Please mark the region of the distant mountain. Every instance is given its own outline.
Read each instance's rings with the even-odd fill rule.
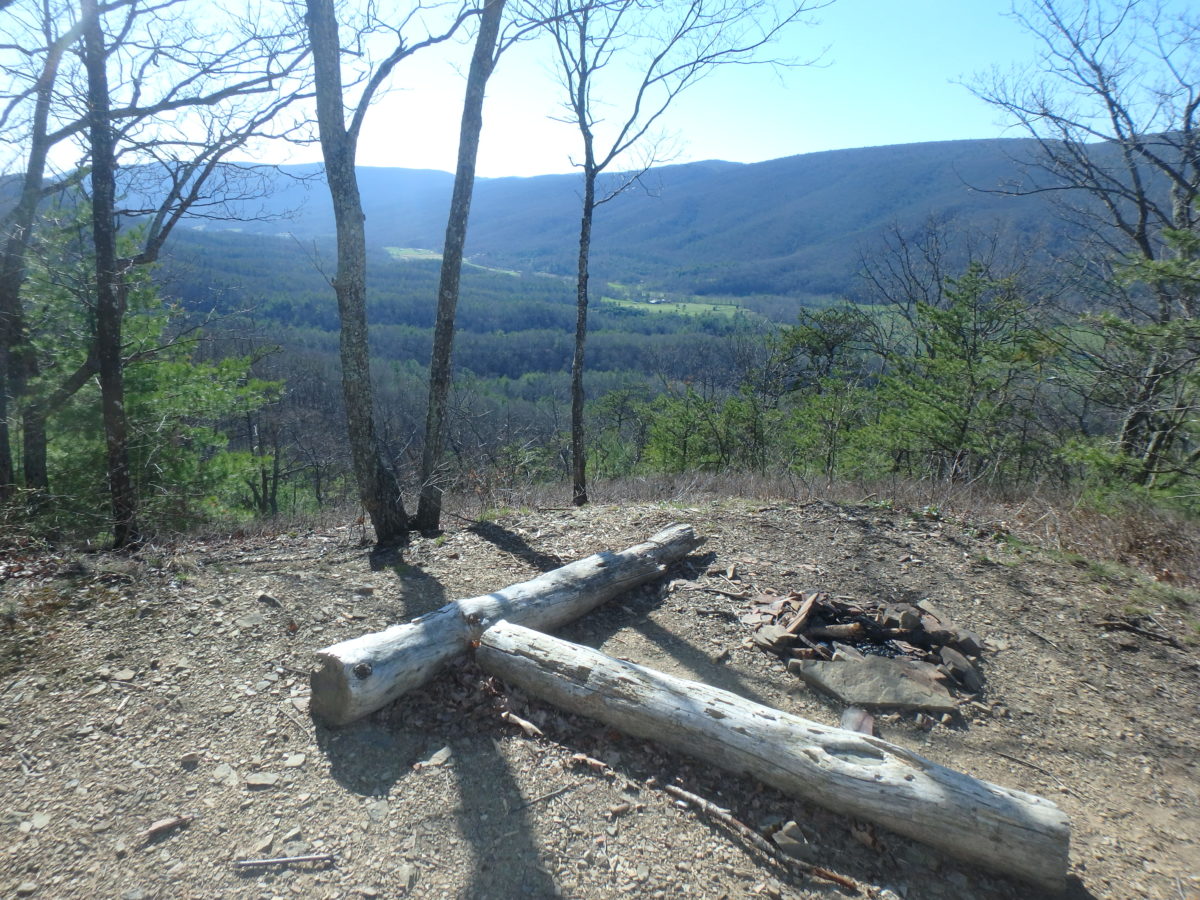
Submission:
[[[686,292],[744,296],[754,294],[827,295],[851,290],[860,252],[872,248],[889,226],[916,227],[930,216],[953,216],[960,227],[1001,228],[1039,244],[1054,242],[1060,229],[1046,200],[1039,196],[1017,198],[988,192],[1019,175],[1018,159],[1033,154],[1031,141],[1016,139],[941,142],[822,152],[751,164],[710,161],[652,169],[640,189],[627,192],[598,210],[593,255],[595,273],[602,278]],[[477,180],[467,252],[474,262],[513,270],[571,274],[576,260],[579,176],[570,174]],[[362,167],[359,174],[371,245],[440,249],[452,180],[447,172]],[[317,167],[286,168],[264,210],[287,219],[234,223],[208,222],[204,227],[274,234],[290,232],[305,240],[333,234],[331,206]]]

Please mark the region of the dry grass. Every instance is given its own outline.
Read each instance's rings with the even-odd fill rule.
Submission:
[[[691,473],[597,481],[590,486],[591,500],[597,503],[645,502],[690,503],[737,498],[767,502],[782,500],[801,503],[819,500],[844,504],[887,506],[967,523],[985,532],[1026,542],[1046,549],[1135,568],[1161,582],[1200,587],[1200,521],[1142,503],[1101,511],[1087,504],[1077,492],[1036,492],[1022,497],[999,493],[977,485],[891,480],[868,483],[808,481],[791,474],[719,473]],[[570,486],[556,482],[497,492],[485,498],[448,498],[447,509],[465,517],[479,517],[496,508],[553,508],[570,506]]]
[[[594,481],[590,486],[590,499],[597,504],[632,503],[670,503],[687,505],[723,500],[800,503],[822,501],[851,505],[873,505],[909,510],[926,516],[948,518],[971,525],[983,533],[1011,538],[1053,551],[1072,554],[1091,561],[1116,563],[1139,570],[1161,583],[1200,589],[1200,521],[1145,504],[1127,504],[1103,512],[1084,502],[1079,493],[1039,491],[1020,496],[1000,493],[979,485],[893,479],[859,483],[804,479],[787,471],[776,473],[690,473]],[[182,541],[321,529],[336,525],[354,525],[362,542],[371,539],[360,505],[347,502],[329,505],[318,512],[224,525],[208,523],[187,534],[157,534],[149,540],[150,548],[165,549]],[[484,520],[499,510],[570,508],[570,485],[564,482],[515,485],[476,485],[474,490],[444,496],[445,515],[468,521]],[[20,515],[20,503],[0,508],[0,531],[8,548],[39,543],[36,529]]]

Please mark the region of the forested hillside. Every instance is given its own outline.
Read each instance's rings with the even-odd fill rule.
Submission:
[[[584,143],[581,174],[475,180],[472,150],[507,8],[498,2],[445,19],[430,41],[474,40],[456,174],[353,166],[360,128],[392,66],[418,47],[390,30],[399,43],[381,58],[349,51],[353,29],[327,0],[277,6],[237,40],[202,17],[178,31],[171,55],[160,52],[166,21],[143,7],[52,7],[19,1],[3,8],[33,50],[0,47],[0,75],[14,164],[0,187],[0,514],[38,538],[113,534],[116,544],[137,544],[142,533],[311,511],[356,499],[386,543],[402,543],[412,524],[403,498],[455,491],[500,504],[526,487],[571,477],[574,503],[586,503],[585,472],[595,479],[745,473],[806,484],[965,486],[1009,498],[1049,491],[1082,508],[1195,516],[1200,469],[1198,289],[1200,169],[1195,24],[1042,0],[1024,26],[1055,51],[1018,79],[999,74],[974,90],[1024,137],[872,147],[801,155],[750,164],[708,161],[622,172],[654,119],[714,58],[671,44],[667,56],[651,54],[630,34],[627,61],[649,60],[646,89],[680,78],[650,107],[639,93],[589,104],[584,55],[609,45],[579,30],[633,5],[588,4],[598,18],[554,16],[532,22],[579,91],[572,116]],[[755,41],[706,32],[738,62],[798,20],[803,6],[751,1],[731,6]],[[285,168],[254,163],[276,139],[317,143],[327,166]],[[654,13],[699,29],[692,4],[661,3]]]
[[[638,190],[625,193],[599,210],[594,256],[598,276],[691,294],[825,296],[853,292],[860,252],[870,252],[888,227],[915,228],[931,215],[955,219],[962,228],[1004,232],[1050,253],[1063,249],[1065,237],[1046,197],[1013,197],[991,192],[1015,184],[1036,147],[1028,139],[944,142],[816,153],[752,164],[705,162],[654,168]],[[474,263],[525,272],[572,273],[576,249],[578,175],[553,175],[530,178],[478,179],[467,249]],[[364,168],[360,170],[368,239],[373,246],[440,248],[452,178],[443,172]],[[303,240],[333,236],[332,212],[315,168],[284,168],[263,211],[278,217],[256,222],[213,222],[205,227],[237,229],[260,234],[290,233]]]

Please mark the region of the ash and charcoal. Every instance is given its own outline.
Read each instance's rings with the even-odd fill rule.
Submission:
[[[790,670],[812,686],[844,703],[867,708],[949,713],[958,709],[956,695],[978,696],[984,689],[984,680],[976,662],[986,648],[979,636],[954,624],[948,616],[927,599],[916,604],[886,603],[831,595],[821,592],[804,592],[785,596],[761,595],[740,619],[755,629],[751,643],[782,658]]]

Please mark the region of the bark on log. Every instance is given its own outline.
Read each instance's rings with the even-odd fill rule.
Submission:
[[[524,691],[570,711],[594,718],[626,733],[660,743],[730,771],[750,775],[786,793],[812,801],[831,810],[875,822],[966,861],[1031,882],[1051,891],[1064,890],[1068,863],[1069,821],[1050,800],[990,784],[941,766],[880,739],[816,723],[744,699],[726,691],[667,675],[505,621],[485,630],[475,656],[481,667]]]
[[[660,576],[668,566],[696,548],[700,542],[690,525],[672,525],[643,543],[618,552],[605,551],[545,573],[535,579],[482,596],[452,601],[436,611],[403,624],[333,645],[317,652],[317,666],[312,673],[310,709],[314,717],[330,725],[344,725],[382,707],[408,691],[428,681],[447,662],[467,649],[489,625],[502,619],[547,631],[577,618],[610,599]]]

